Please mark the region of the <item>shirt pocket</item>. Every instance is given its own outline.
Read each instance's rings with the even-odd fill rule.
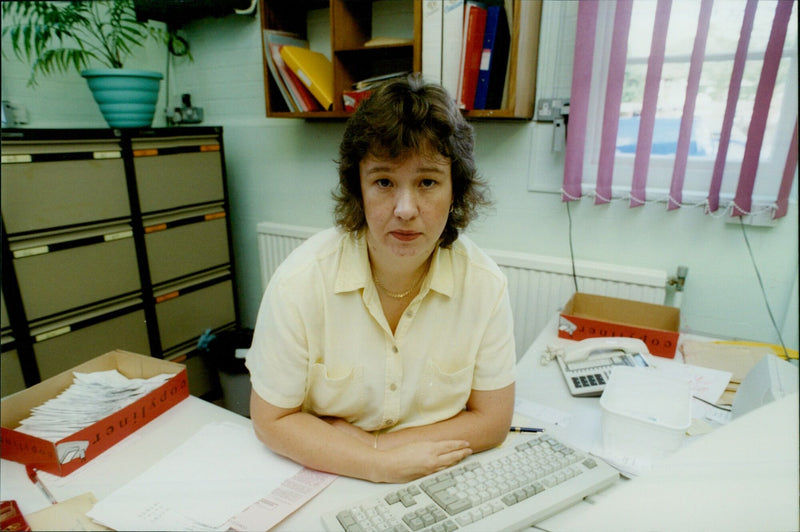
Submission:
[[[341,418],[351,422],[360,418],[363,412],[365,404],[365,389],[363,373],[363,367],[344,368],[333,371],[324,364],[316,363],[311,366],[309,373],[309,381],[304,408],[319,416],[329,416]]]
[[[471,386],[474,366],[470,365],[452,372],[443,371],[433,360],[428,360],[416,395],[416,404],[419,411],[423,414],[433,415],[438,417],[437,421],[451,417],[464,408],[471,392]]]

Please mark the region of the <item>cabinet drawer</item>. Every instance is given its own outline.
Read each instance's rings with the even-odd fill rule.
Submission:
[[[236,322],[234,303],[233,288],[231,280],[227,280],[197,289],[191,287],[180,290],[172,298],[168,295],[166,299],[156,304],[156,311],[161,339],[161,346],[164,351],[180,344],[199,337],[208,328],[214,329]]]
[[[11,394],[26,389],[17,351],[14,349],[0,353],[0,396],[4,397]]]
[[[153,284],[159,284],[166,281],[227,264],[230,260],[228,248],[227,226],[224,218],[219,218],[174,226],[165,225],[163,230],[151,230],[154,226],[146,228],[145,240],[151,277]]]
[[[7,233],[12,234],[85,224],[93,222],[126,218],[130,216],[130,209],[123,163],[121,159],[99,160],[75,160],[2,164],[2,211]]]
[[[27,319],[34,320],[71,309],[140,291],[140,283],[134,242],[132,238],[118,239],[25,256],[26,250],[15,251],[14,263]]]
[[[79,317],[72,325],[61,326],[49,331],[37,331],[34,352],[42,380],[46,379],[79,364],[115,349],[121,349],[137,353],[150,354],[147,329],[143,310],[139,309],[125,314],[113,316],[108,319],[95,318],[83,323]]]
[[[137,179],[137,186],[141,208],[143,213],[167,210],[185,206],[224,200],[221,159],[219,152],[195,152],[135,157],[134,161]]]

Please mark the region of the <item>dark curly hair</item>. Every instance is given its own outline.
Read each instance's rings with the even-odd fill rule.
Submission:
[[[336,202],[334,214],[337,225],[346,230],[355,232],[364,228],[366,224],[360,180],[359,163],[368,155],[379,158],[396,159],[432,148],[451,161],[453,205],[441,238],[440,247],[448,247],[478,214],[480,208],[490,204],[487,185],[477,173],[473,155],[474,140],[472,127],[461,114],[454,101],[441,86],[425,83],[418,74],[388,81],[375,89],[370,97],[361,103],[357,110],[348,120],[340,147],[338,164],[339,184],[333,195]]]

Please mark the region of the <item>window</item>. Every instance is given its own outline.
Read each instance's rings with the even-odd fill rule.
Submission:
[[[741,0],[621,0],[617,2],[581,2],[578,11],[578,25],[564,183],[564,200],[575,199],[584,191],[594,195],[598,204],[617,198],[630,198],[632,207],[648,201],[663,201],[672,209],[687,204],[704,204],[710,212],[720,207],[739,215],[766,205],[778,213],[781,195],[788,197],[796,174],[797,140],[797,4],[796,0],[767,1]],[[579,60],[580,53],[592,57],[590,66]],[[579,118],[585,107],[585,125]],[[754,176],[747,184],[748,172]]]

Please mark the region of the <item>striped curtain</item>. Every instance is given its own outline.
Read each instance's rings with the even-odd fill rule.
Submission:
[[[565,160],[562,201],[580,200],[584,183],[594,183],[595,204],[607,203],[611,200],[626,69],[631,18],[635,0],[616,0],[612,27],[598,29],[598,11],[602,3],[591,1],[579,2],[578,9],[568,135]],[[753,203],[754,186],[767,125],[767,120],[795,0],[780,0],[776,5],[757,88],[731,209],[732,216],[741,216],[749,213]],[[631,208],[642,205],[648,200],[648,181],[667,38],[673,7],[673,0],[658,0],[647,61],[629,194]],[[691,164],[690,146],[714,0],[699,0],[699,14],[691,52],[682,113],[680,117],[667,205],[669,211],[682,206],[687,164]],[[748,0],[745,7],[731,74],[713,169],[708,177],[708,192],[705,204],[707,213],[716,212],[720,206],[720,193],[724,168],[731,163],[728,153],[737,105],[741,106],[740,93],[748,54],[758,0]],[[602,106],[602,119],[599,123],[600,137],[596,150],[596,176],[584,176],[587,148],[587,117],[590,113],[590,94],[594,85],[603,82],[591,79],[598,31],[610,33],[609,62],[602,98],[596,103]],[[773,218],[785,216],[797,166],[797,122],[795,114],[793,139],[785,156],[785,164],[773,210]]]

